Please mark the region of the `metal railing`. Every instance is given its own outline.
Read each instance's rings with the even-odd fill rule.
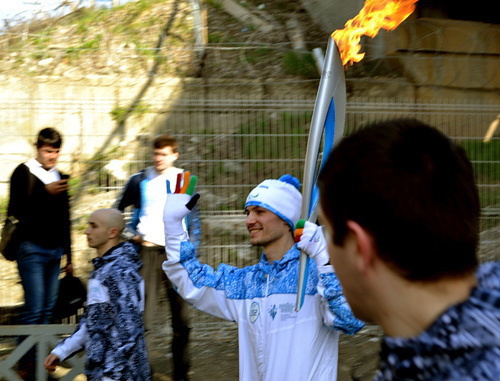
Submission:
[[[9,354],[0,358],[0,379],[12,381],[22,381],[22,379],[15,370],[17,364],[24,355],[34,347],[36,348],[36,379],[41,380],[46,379],[47,373],[43,365],[45,359],[51,350],[59,341],[61,336],[71,334],[77,325],[42,325],[18,326],[0,325],[0,337],[12,337],[13,349]],[[64,362],[72,369],[59,379],[63,381],[68,381],[72,380],[78,375],[83,373],[84,369],[84,354],[77,354]],[[15,346],[15,343],[18,336],[25,336],[25,338],[19,345]]]

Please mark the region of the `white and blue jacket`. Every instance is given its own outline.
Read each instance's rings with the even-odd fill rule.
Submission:
[[[317,268],[314,260],[310,259],[305,301],[299,313],[294,310],[295,305],[300,252],[295,244],[280,261],[268,263],[264,254],[258,264],[242,268],[220,264],[216,271],[211,267],[200,263],[196,257],[193,245],[189,242],[187,234],[177,236],[166,236],[167,261],[163,262],[163,268],[181,296],[198,309],[218,317],[238,323],[239,341],[239,368],[240,380],[276,381],[335,380],[337,376],[338,344],[339,331],[354,334],[365,325],[354,317],[346,301],[332,266],[328,265]]]
[[[153,167],[148,167],[131,176],[127,183],[122,189],[113,206],[122,212],[128,207],[132,205],[133,209],[131,219],[126,228],[126,232],[130,235],[140,235],[145,236],[153,234],[140,223],[147,219],[149,222],[149,228],[158,233],[153,235],[157,239],[150,239],[146,236],[145,239],[160,246],[164,246],[163,224],[162,226],[164,198],[163,204],[159,205],[158,199],[167,197],[166,186],[166,182],[159,184],[156,180],[160,177],[156,172]],[[191,240],[197,247],[201,234],[201,224],[198,209],[196,206],[184,220],[185,227],[189,234]],[[161,176],[161,178],[170,179],[170,183],[175,185],[177,173],[183,173],[182,169],[173,167],[168,176]]]
[[[136,251],[131,243],[126,242],[113,247],[101,257],[93,259],[94,269],[88,281],[87,307],[84,316],[71,336],[61,341],[52,352],[58,356],[62,361],[85,348],[86,354],[85,373],[89,381],[105,380],[122,381],[144,381],[151,380],[149,365],[145,341],[142,315],[144,308],[144,282],[139,272],[142,264]]]

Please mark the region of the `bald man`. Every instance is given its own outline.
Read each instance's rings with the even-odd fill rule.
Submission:
[[[49,372],[53,372],[58,364],[82,349],[86,350],[85,374],[88,380],[129,380],[139,381],[151,379],[144,336],[144,329],[142,317],[144,306],[144,283],[139,271],[142,265],[138,255],[131,243],[127,242],[120,243],[120,237],[124,227],[124,221],[120,211],[113,209],[99,209],[90,216],[85,232],[89,246],[96,249],[98,257],[93,259],[94,269],[91,274],[88,283],[87,307],[84,316],[71,336],[61,341],[46,359],[44,365]]]

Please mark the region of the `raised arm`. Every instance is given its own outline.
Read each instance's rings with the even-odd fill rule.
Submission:
[[[226,296],[225,289],[228,282],[236,276],[237,268],[223,264],[220,265],[216,271],[210,266],[200,263],[196,257],[194,245],[189,241],[187,232],[183,228],[182,220],[191,212],[199,197],[198,193],[193,195],[196,177],[191,177],[188,171],[184,173],[184,187],[176,186],[174,192],[168,195],[164,211],[164,223],[167,259],[163,264],[164,271],[182,297],[197,308],[205,312],[224,319],[234,321],[234,315],[231,302]],[[166,187],[170,192],[170,183]]]

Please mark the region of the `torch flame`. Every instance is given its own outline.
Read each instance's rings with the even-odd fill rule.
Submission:
[[[403,22],[415,9],[415,3],[419,0],[366,0],[363,7],[356,17],[347,21],[344,29],[340,29],[333,32],[331,36],[335,41],[340,53],[341,59],[343,65],[359,62],[364,57],[365,53],[358,53],[361,47],[359,42],[363,34],[371,37],[375,37],[381,28],[388,30],[393,30]]]

